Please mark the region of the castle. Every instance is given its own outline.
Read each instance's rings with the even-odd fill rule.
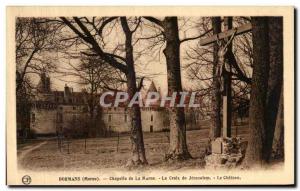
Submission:
[[[76,92],[66,84],[63,91],[55,91],[51,90],[51,79],[44,73],[41,75],[36,94],[32,101],[30,123],[30,131],[37,135],[56,135],[60,132],[62,132],[66,129],[72,130],[76,126],[86,126],[89,120],[90,110],[87,99],[88,95],[87,91]],[[127,107],[123,106],[115,107],[101,108],[99,104],[95,109],[95,117],[93,130],[97,132],[97,128],[101,129],[101,133],[104,130],[108,132],[114,132],[121,133],[130,131],[130,124],[131,120],[128,111]],[[148,107],[142,107],[141,111],[142,127],[144,132],[148,132],[167,131],[169,128],[168,109],[159,106],[159,104],[153,103]],[[201,114],[200,110],[196,108],[192,109],[186,109],[185,113],[186,115],[186,129],[200,129],[199,121],[204,119],[205,115]],[[156,87],[153,80],[147,92],[160,92]],[[95,136],[95,132],[91,134]]]

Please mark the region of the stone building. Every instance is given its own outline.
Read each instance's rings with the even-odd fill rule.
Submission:
[[[66,84],[63,91],[55,91],[51,90],[51,79],[44,74],[42,74],[38,86],[36,95],[33,99],[32,103],[31,112],[30,130],[35,134],[41,136],[46,136],[56,135],[67,130],[74,132],[78,127],[85,128],[90,119],[89,116],[89,108],[87,102],[87,92],[74,92],[73,89]],[[129,132],[131,121],[128,109],[125,105],[117,107],[102,108],[98,105],[95,111],[97,114],[95,120],[94,131],[103,133],[103,128],[108,132],[113,132],[122,133]],[[169,125],[168,112],[166,108],[160,106],[160,99],[156,103],[152,103],[149,107],[141,107],[141,113],[143,132],[149,132],[168,131]],[[203,117],[199,109],[195,108],[191,109],[186,108],[186,130],[201,128],[199,124]],[[148,92],[161,92],[156,87],[153,81],[144,97],[145,98]],[[102,131],[97,131],[97,128],[101,129]],[[78,130],[80,134],[84,132]],[[97,133],[91,133],[94,135]],[[99,98],[100,95],[96,96]]]
[[[39,135],[55,135],[59,132],[63,131],[70,123],[76,119],[87,115],[88,108],[86,103],[85,96],[86,92],[73,92],[73,89],[66,84],[63,91],[52,91],[50,85],[50,78],[43,74],[42,73],[40,81],[38,85],[36,95],[33,99],[31,107],[31,119],[30,128],[32,133]]]
[[[142,107],[141,110],[141,115],[143,131],[146,132],[151,132],[162,131],[168,129],[168,116],[167,112],[165,108],[159,107],[160,100],[159,100],[155,103],[153,103],[148,106],[150,107]],[[128,110],[129,109],[124,106],[120,106],[122,107],[115,107],[103,108],[102,111],[102,115],[103,121],[105,125],[109,130],[117,132],[129,132],[130,128],[131,120],[129,115]],[[144,97],[143,102],[145,102],[145,98],[148,92],[156,92],[160,93],[155,86],[154,82],[152,82],[147,92]]]

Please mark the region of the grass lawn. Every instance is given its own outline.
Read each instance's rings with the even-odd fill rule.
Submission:
[[[56,139],[43,139],[30,142],[18,146],[18,163],[19,167],[30,170],[46,170],[50,171],[61,170],[65,171],[70,170],[75,171],[96,169],[116,169],[125,168],[127,161],[131,154],[130,150],[131,146],[128,135],[120,135],[118,147],[118,137],[100,138],[91,138],[87,139],[87,148],[85,152],[85,140],[83,139],[70,140],[69,145],[69,154],[68,151],[68,144],[65,140],[61,152],[58,148],[58,143]],[[179,162],[175,165],[166,163],[163,161],[165,153],[167,153],[169,145],[168,140],[168,132],[164,132],[144,133],[144,137],[146,156],[150,166],[145,168],[165,168],[169,170],[175,170],[181,168],[204,168],[203,154],[208,138],[208,128],[199,130],[187,131],[187,138],[188,148],[193,158],[193,159],[183,162]],[[240,136],[245,138],[247,132],[246,127],[241,126],[237,129]],[[235,127],[232,131],[233,137],[236,134]]]

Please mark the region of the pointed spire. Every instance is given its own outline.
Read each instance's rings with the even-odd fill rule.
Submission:
[[[158,92],[156,87],[153,81],[151,81],[151,83],[147,92]]]

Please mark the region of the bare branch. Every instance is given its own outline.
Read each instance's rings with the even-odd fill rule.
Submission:
[[[154,17],[145,16],[147,17],[142,17],[144,18],[151,22],[152,22],[162,27],[163,27],[163,21],[160,20]]]
[[[209,30],[204,33],[199,35],[199,36],[187,38],[181,40],[180,43],[187,42],[185,41],[195,40],[200,38],[206,35],[212,31],[214,29],[211,29]]]
[[[74,32],[85,41],[91,45],[94,51],[95,52],[103,59],[109,64],[114,67],[118,69],[124,73],[127,73],[127,66],[117,61],[111,54],[103,52],[103,51],[92,35],[90,33],[88,29],[83,24],[78,17],[74,17],[75,22],[76,22],[83,32],[84,33],[82,33],[64,17],[61,17],[61,18],[73,32]]]

